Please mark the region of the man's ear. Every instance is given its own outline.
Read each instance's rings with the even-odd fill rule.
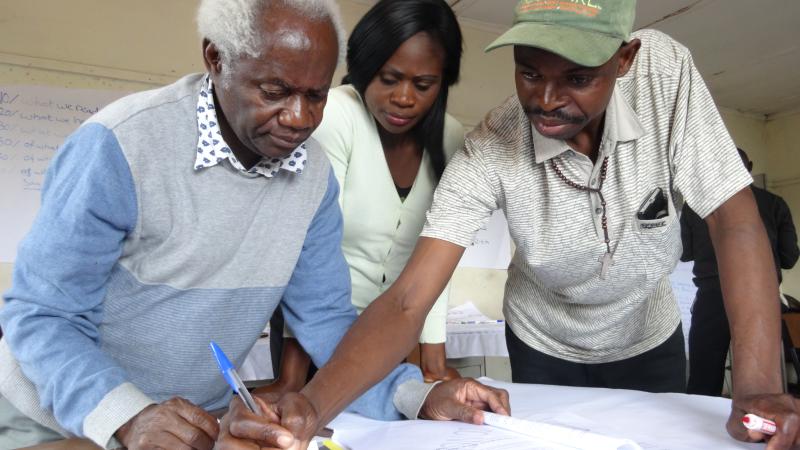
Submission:
[[[219,75],[222,70],[222,64],[221,55],[219,50],[214,43],[211,42],[207,39],[203,39],[203,44],[202,42],[204,64],[208,73],[215,75]]]
[[[628,73],[641,46],[641,41],[638,39],[634,39],[629,42],[622,45],[618,51],[619,57],[619,64],[617,73],[617,77],[622,77]]]

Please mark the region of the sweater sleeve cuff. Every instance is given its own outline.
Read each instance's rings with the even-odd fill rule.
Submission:
[[[156,403],[131,383],[125,382],[105,395],[94,410],[84,420],[83,429],[84,435],[98,445],[104,448],[117,448],[122,447],[113,436],[116,431],[145,408],[150,405]]]
[[[393,399],[393,403],[399,412],[409,419],[417,419],[420,411],[427,397],[434,386],[440,382],[430,383],[426,383],[413,379],[403,383],[398,387]]]

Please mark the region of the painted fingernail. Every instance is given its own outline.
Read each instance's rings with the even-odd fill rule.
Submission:
[[[277,437],[277,442],[280,446],[285,448],[288,447],[294,443],[294,439],[292,435],[282,434]]]

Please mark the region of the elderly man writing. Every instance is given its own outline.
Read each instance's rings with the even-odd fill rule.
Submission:
[[[49,168],[39,215],[19,250],[13,282],[0,317],[5,335],[0,346],[0,448],[18,447],[71,435],[87,437],[99,445],[133,448],[210,449],[216,440],[236,447],[249,422],[227,416],[220,427],[208,411],[229,406],[230,394],[207,347],[215,339],[236,362],[243,359],[281,299],[288,325],[317,365],[323,366],[356,316],[350,302],[349,271],[340,250],[341,216],[337,203],[338,186],[320,144],[308,138],[320,121],[343,38],[335,5],[329,0],[287,0],[236,2],[205,0],[200,6],[199,25],[207,74],[191,75],[161,89],[129,96],[103,109],[67,139]],[[381,419],[415,417],[430,386],[423,386],[418,368],[404,365],[324,388],[329,396],[318,407],[337,412],[356,399],[351,409]],[[437,385],[423,407],[434,418],[480,420],[480,414],[467,404],[508,411],[507,396],[467,379]],[[256,438],[262,446],[287,447],[306,444],[308,436],[265,421]],[[283,402],[273,408],[262,402],[263,421],[291,416],[293,410]],[[243,409],[236,399],[233,413]]]

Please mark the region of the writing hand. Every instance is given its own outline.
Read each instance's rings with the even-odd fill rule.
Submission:
[[[181,450],[187,449],[210,450],[220,431],[216,419],[201,408],[184,399],[176,397],[163,403],[148,406],[119,429],[115,434],[118,440],[126,447],[131,450],[143,450],[167,448]]]
[[[800,443],[800,410],[795,399],[791,396],[786,394],[759,394],[742,396],[733,400],[731,413],[726,424],[727,431],[733,437],[742,441],[754,442],[768,440],[767,450],[781,450],[793,448]],[[742,417],[749,412],[776,422],[777,432],[771,436],[752,430],[746,429],[742,424]]]
[[[482,384],[471,378],[459,378],[437,384],[430,392],[424,403],[420,412],[420,418],[436,420],[457,420],[468,423],[483,424],[483,418],[482,409],[505,415],[510,415],[510,406],[508,392],[504,390],[491,387]]]
[[[220,426],[220,436],[214,450],[256,450],[263,447],[296,450],[305,450],[316,429],[317,417],[315,410],[305,398],[295,393],[285,394],[277,403],[273,403],[273,393],[267,393],[270,402],[265,401],[263,397],[254,391],[254,400],[261,410],[262,415],[256,415],[249,411],[238,397],[232,400],[228,414],[224,416]]]
[[[290,431],[296,439],[297,445],[291,449],[306,450],[311,440],[321,426],[319,423],[319,416],[316,410],[307,398],[303,394],[291,392],[284,395],[275,406],[277,412],[281,418],[280,424]]]
[[[279,378],[272,383],[255,389],[251,392],[254,397],[258,396],[268,404],[272,405],[277,403],[283,395],[289,392],[296,392],[300,390],[295,387],[291,386],[288,383],[284,382],[282,378]]]

